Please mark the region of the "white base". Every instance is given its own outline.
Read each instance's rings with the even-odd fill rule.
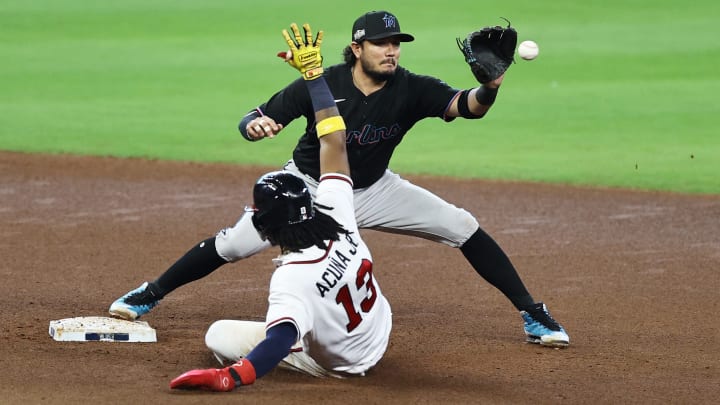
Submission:
[[[100,341],[123,342],[157,342],[156,331],[143,321],[130,321],[107,317],[75,317],[51,321],[49,327],[49,333],[52,338],[57,341]]]

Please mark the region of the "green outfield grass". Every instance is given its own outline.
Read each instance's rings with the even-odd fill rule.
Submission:
[[[437,120],[423,120],[408,135],[397,151],[391,167],[402,173],[416,173],[720,194],[720,104],[716,99],[720,91],[720,2],[704,0],[694,2],[611,0],[589,5],[574,1],[510,1],[499,4],[457,0],[450,6],[432,1],[377,2],[331,2],[332,7],[271,0],[256,5],[234,0],[189,1],[185,0],[94,2],[75,0],[3,0],[0,11],[0,150],[83,154],[279,165],[287,160],[304,123],[294,122],[280,137],[258,143],[245,142],[235,128],[240,117],[297,76],[274,55],[285,47],[280,31],[292,22],[309,22],[326,33],[323,51],[327,65],[336,62],[350,38],[350,28],[355,17],[371,9],[388,9],[398,15],[404,31],[414,34],[417,41],[403,45],[401,64],[418,73],[432,74],[461,89],[476,85],[455,44],[455,38],[483,25],[502,23],[500,15],[511,20],[522,39],[533,39],[540,44],[541,54],[533,63],[520,60],[510,69],[495,107],[485,119],[477,121],[457,120],[449,125]]]

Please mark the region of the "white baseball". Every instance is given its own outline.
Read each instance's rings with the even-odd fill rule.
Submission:
[[[521,58],[525,60],[533,60],[538,56],[539,50],[538,44],[531,40],[527,40],[520,43],[517,51]]]

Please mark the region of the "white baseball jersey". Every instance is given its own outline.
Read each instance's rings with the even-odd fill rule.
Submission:
[[[354,214],[352,182],[348,177],[338,174],[325,174],[318,187],[315,202],[334,209],[324,211],[351,233],[341,236],[340,240],[329,242],[327,250],[311,247],[302,251],[282,255],[274,260],[278,267],[271,278],[266,328],[285,322],[292,322],[297,328],[303,349],[320,365],[328,370],[354,374],[362,374],[378,362],[387,348],[392,323],[390,306],[374,277],[370,252],[360,237]]]

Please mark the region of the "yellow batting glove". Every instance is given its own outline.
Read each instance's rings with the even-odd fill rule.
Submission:
[[[291,58],[286,58],[287,63],[296,69],[299,70],[305,80],[313,80],[321,76],[323,72],[322,59],[320,48],[323,36],[323,31],[318,32],[314,42],[313,37],[309,24],[304,24],[303,27],[305,34],[305,38],[301,37],[297,24],[292,23],[291,28],[294,35],[294,40],[290,35],[287,30],[283,29],[282,33],[290,49]]]

